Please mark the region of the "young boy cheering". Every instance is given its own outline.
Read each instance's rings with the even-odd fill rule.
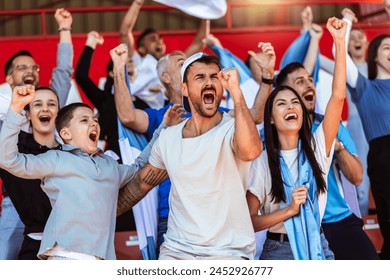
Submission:
[[[164,124],[156,132],[153,139],[131,166],[117,164],[115,160],[104,154],[97,147],[100,131],[100,126],[91,108],[83,103],[74,103],[64,107],[59,111],[56,120],[56,128],[65,143],[60,150],[52,150],[36,156],[18,153],[17,141],[23,119],[21,113],[23,109],[34,98],[35,92],[33,85],[15,87],[10,107],[0,135],[0,166],[17,176],[28,179],[40,179],[42,188],[48,196],[52,205],[52,211],[45,227],[38,257],[42,259],[115,259],[114,236],[118,195],[119,189],[131,180],[136,172],[143,167],[148,160],[151,148]]]

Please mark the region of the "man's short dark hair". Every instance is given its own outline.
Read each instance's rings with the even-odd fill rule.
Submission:
[[[299,69],[305,69],[305,68],[302,63],[298,62],[293,62],[283,67],[285,68],[281,69],[275,80],[276,86],[281,86],[286,85],[288,77],[288,75],[298,70]]]
[[[68,127],[71,120],[72,120],[73,116],[73,112],[78,108],[83,107],[88,108],[92,110],[92,108],[88,105],[84,103],[79,102],[75,102],[65,106],[59,110],[55,123],[57,131],[60,132],[64,127]]]
[[[148,28],[144,30],[137,39],[136,42],[136,47],[138,48],[142,45],[143,41],[144,38],[148,35],[153,33],[157,33],[158,32],[154,29],[152,28]]]
[[[19,51],[9,58],[4,67],[4,73],[6,77],[9,73],[13,65],[13,62],[17,57],[22,56],[28,56],[32,58],[32,56],[30,52],[26,50],[23,50]]]
[[[183,82],[188,82],[187,75],[188,72],[190,67],[196,62],[198,62],[203,63],[208,65],[210,64],[214,64],[218,66],[219,70],[223,69],[221,67],[220,60],[217,56],[211,55],[204,55],[197,59],[187,66],[183,74]]]

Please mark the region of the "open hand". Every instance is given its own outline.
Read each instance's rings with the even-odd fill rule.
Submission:
[[[252,56],[254,59],[256,63],[261,69],[263,74],[268,74],[268,76],[273,77],[274,73],[275,63],[276,59],[276,55],[273,47],[271,43],[269,42],[259,42],[258,47],[261,51],[260,52],[248,51],[248,54]]]
[[[163,121],[165,125],[170,126],[172,126],[178,124],[184,120],[183,116],[187,113],[184,108],[181,104],[174,104],[173,106],[169,107],[169,108],[164,115]]]

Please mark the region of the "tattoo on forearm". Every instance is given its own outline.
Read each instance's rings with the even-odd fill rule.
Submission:
[[[150,189],[159,184],[168,177],[166,170],[160,170],[156,171],[155,169],[149,168],[143,178],[141,178],[141,173],[138,174],[119,191],[119,195],[117,205],[117,216],[121,215],[129,210],[141,200],[148,193]]]
[[[146,184],[151,186],[155,186],[159,184],[165,178],[167,174],[166,170],[161,170],[157,171],[153,169],[149,169],[147,173],[144,178],[141,178],[142,182]]]
[[[118,216],[126,212],[139,202],[146,194],[141,192],[139,186],[139,180],[137,176],[135,178],[128,183],[121,189],[120,188],[119,195],[117,205],[117,216]]]

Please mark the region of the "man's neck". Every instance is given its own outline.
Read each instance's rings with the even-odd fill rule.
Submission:
[[[167,94],[169,97],[169,102],[173,104],[182,104],[182,97],[181,93],[179,94],[178,94],[174,92],[172,91],[174,90],[169,90]]]
[[[223,115],[219,112],[217,112],[213,117],[209,118],[207,118],[203,117],[196,113],[193,113],[191,118],[188,121],[183,129],[183,138],[190,138],[199,136],[204,134],[218,125],[222,120]]]

